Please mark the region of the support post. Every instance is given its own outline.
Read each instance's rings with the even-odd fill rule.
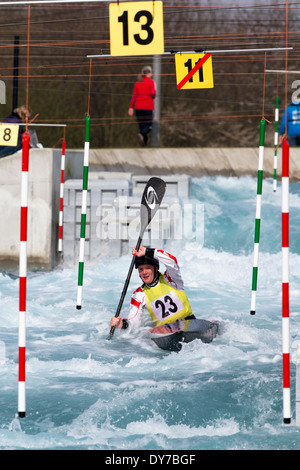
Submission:
[[[12,111],[16,108],[18,107],[18,87],[19,67],[19,36],[15,36],[14,41],[14,57],[13,78],[13,94]]]
[[[152,147],[160,147],[160,133],[161,111],[161,56],[153,56],[153,77],[155,81],[156,85],[156,97],[154,101],[154,115],[152,127],[151,139],[151,143]]]

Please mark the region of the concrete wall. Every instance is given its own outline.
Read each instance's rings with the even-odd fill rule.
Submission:
[[[105,172],[105,177],[109,177],[108,172],[113,172],[112,178],[129,179],[153,175],[164,176],[183,174],[195,177],[220,175],[233,176],[251,175],[257,178],[258,156],[258,148],[227,148],[223,149],[213,148],[188,148],[178,149],[145,148],[141,149],[91,149],[89,174],[90,180],[102,177],[101,172]],[[49,269],[56,265],[59,260],[57,249],[61,149],[31,149],[29,167],[28,226],[28,264]],[[13,155],[0,159],[0,198],[1,220],[0,251],[0,269],[11,265],[18,266],[19,258],[21,165],[21,151]],[[82,179],[83,165],[83,150],[66,150],[65,181],[72,179]],[[300,148],[290,148],[290,181],[300,181]],[[273,158],[274,152],[272,148],[266,148],[264,158],[264,177],[273,177]],[[278,179],[281,174],[281,148],[278,152]]]
[[[240,176],[248,174],[256,177],[258,168],[258,147],[256,148],[184,148],[180,149],[166,148],[120,149],[99,149],[90,151],[90,163],[93,168],[101,171],[115,171],[132,172],[137,175],[142,174],[149,174],[164,175],[180,173],[190,175],[194,177],[222,175],[229,176]],[[290,148],[290,175],[291,181],[296,181],[300,180],[300,148]],[[273,170],[274,150],[271,148],[265,148],[264,157],[264,177],[273,177]],[[278,151],[278,175],[281,176],[281,148]]]
[[[28,221],[27,246],[28,264],[34,266],[47,269],[52,268],[57,262],[57,253],[55,243],[57,239],[58,227],[59,193],[60,161],[53,157],[52,149],[30,149],[28,187]],[[1,224],[0,247],[0,267],[9,268],[15,268],[19,262],[20,220],[20,199],[21,181],[22,153],[20,151],[13,155],[0,159],[0,204]]]
[[[90,149],[89,161],[90,165],[90,171],[106,171],[116,172],[121,175],[125,173],[139,175],[157,175],[186,174],[194,177],[222,175],[229,176],[237,176],[250,175],[256,177],[258,168],[258,147],[256,148],[184,148],[180,149],[166,148],[116,149]],[[83,151],[79,150],[66,150],[66,164],[65,179],[77,179],[82,177]],[[290,181],[300,181],[300,148],[290,147]],[[265,148],[264,155],[264,177],[273,177],[274,153],[273,148]],[[278,151],[278,176],[281,176],[281,147]],[[54,155],[59,158],[60,150],[53,150]]]

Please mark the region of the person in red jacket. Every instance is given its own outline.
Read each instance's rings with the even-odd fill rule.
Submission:
[[[152,78],[152,68],[149,66],[145,66],[142,70],[134,86],[133,93],[128,112],[129,116],[133,116],[135,109],[135,113],[139,127],[139,132],[137,136],[138,141],[141,146],[147,145],[148,135],[152,128],[153,113],[154,107],[154,100],[156,93],[156,87],[155,82]]]

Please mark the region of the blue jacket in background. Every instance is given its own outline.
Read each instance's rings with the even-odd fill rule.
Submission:
[[[286,112],[287,114],[287,135],[290,136],[294,136],[299,135],[300,137],[300,102],[291,102],[291,103],[284,112],[282,118],[280,126],[280,135],[283,135],[285,133],[286,119]]]

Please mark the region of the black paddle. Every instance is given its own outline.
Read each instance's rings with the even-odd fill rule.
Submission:
[[[148,182],[145,187],[142,198],[141,202],[140,219],[140,225],[141,225],[139,237],[136,246],[136,250],[138,251],[140,247],[142,240],[144,232],[146,228],[154,216],[158,209],[161,203],[165,193],[166,187],[166,183],[161,179],[157,177],[152,177]],[[129,283],[134,266],[135,262],[135,256],[133,256],[129,270],[115,316],[117,318],[120,314],[121,308],[126,295]],[[111,339],[114,333],[116,327],[112,325],[109,335],[107,339]]]

